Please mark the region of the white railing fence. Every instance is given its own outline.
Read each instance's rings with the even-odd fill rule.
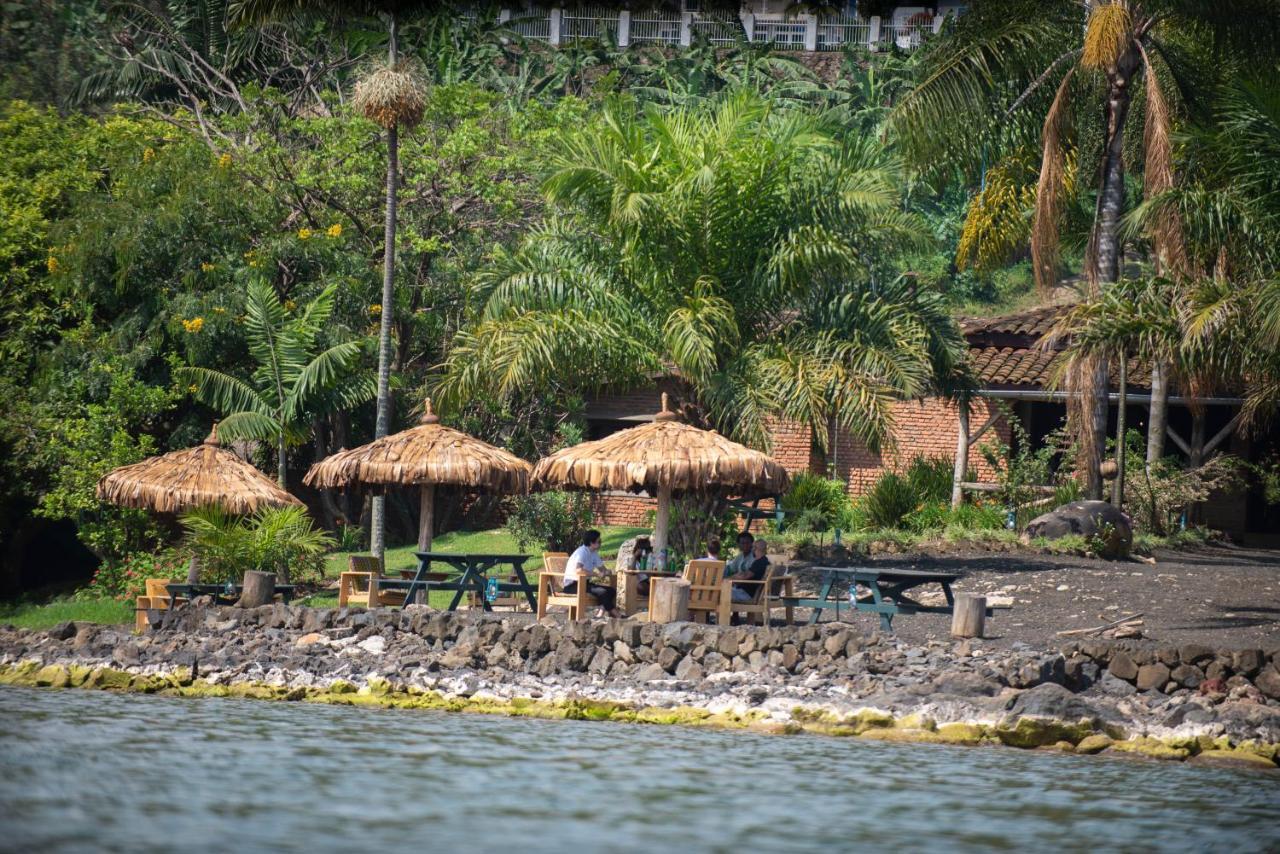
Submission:
[[[657,9],[630,11],[600,6],[556,7],[529,5],[500,11],[498,21],[525,38],[557,45],[572,40],[609,38],[622,48],[633,44],[688,45],[697,39],[705,39],[714,44],[727,45],[743,39],[785,50],[833,51],[848,48],[914,50],[939,29],[945,16],[921,13],[896,23],[892,19],[864,18],[854,15],[762,15],[727,11],[679,12]],[[474,10],[460,13],[464,18],[475,19]]]

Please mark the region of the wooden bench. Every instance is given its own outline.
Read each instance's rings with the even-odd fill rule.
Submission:
[[[759,580],[734,580],[730,584],[742,586],[749,590],[755,588],[755,595],[751,603],[731,602],[730,607],[731,612],[747,615],[750,622],[756,622],[766,626],[770,624],[772,609],[783,608],[786,624],[790,625],[794,618],[794,607],[790,602],[795,598],[794,585],[795,577],[785,574],[775,574],[775,568],[771,563],[766,570],[765,576]]]
[[[382,582],[384,575],[383,562],[381,558],[370,555],[351,555],[348,569],[339,575],[338,606],[363,605],[369,607],[371,591],[377,590],[376,606],[386,606],[403,605],[406,597],[405,591],[382,589]]]
[[[144,595],[136,597],[135,610],[135,632],[140,632],[146,629],[150,624],[151,616],[150,612],[169,609],[170,603],[170,597],[165,586],[174,582],[170,579],[160,579],[152,578],[144,580]],[[183,598],[177,598],[175,604],[185,604],[188,600]]]

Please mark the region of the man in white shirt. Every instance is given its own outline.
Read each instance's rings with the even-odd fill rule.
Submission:
[[[604,562],[599,553],[601,542],[601,533],[597,530],[589,530],[584,534],[582,544],[570,555],[565,568],[563,590],[567,593],[575,593],[580,580],[588,584],[588,591],[600,604],[604,612],[611,616],[618,616],[616,612],[616,589],[611,586],[590,583],[591,577],[607,575]]]

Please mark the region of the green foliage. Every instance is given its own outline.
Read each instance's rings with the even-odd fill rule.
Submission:
[[[216,508],[202,508],[183,515],[180,520],[186,532],[184,546],[199,558],[201,580],[208,583],[239,582],[247,570],[274,572],[283,583],[317,581],[324,576],[324,554],[338,544],[330,535],[316,528],[303,507],[266,508],[249,516],[237,516]]]
[[[536,547],[551,551],[571,551],[580,544],[583,533],[590,528],[593,517],[589,495],[576,492],[544,492],[516,498],[511,503],[507,516],[506,529],[515,539],[521,549]]]
[[[885,472],[862,498],[861,504],[869,526],[873,528],[899,528],[908,516],[920,505],[920,497],[906,478],[894,472]]]
[[[952,490],[955,464],[953,460],[943,457],[928,457],[917,454],[908,464],[903,474],[921,502],[945,502],[950,500]]]
[[[901,523],[907,529],[918,532],[936,531],[946,528],[950,520],[950,509],[947,503],[936,500],[927,500],[918,505],[914,510],[904,516]]]
[[[186,580],[186,559],[173,549],[160,552],[138,552],[127,555],[118,562],[104,562],[95,572],[90,582],[73,595],[78,600],[91,600],[112,599],[131,602],[145,593],[145,580],[153,578],[176,580]]]
[[[965,502],[961,506],[950,512],[947,522],[949,526],[953,526],[962,530],[986,531],[1003,529],[1005,525],[1005,511],[1000,506],[991,503]]]
[[[1238,458],[1227,455],[1216,456],[1197,468],[1191,468],[1178,458],[1167,456],[1147,466],[1145,462],[1146,448],[1142,433],[1131,429],[1126,436],[1126,469],[1124,509],[1133,519],[1135,530],[1159,536],[1167,536],[1177,532],[1182,514],[1197,504],[1207,500],[1214,492],[1230,490],[1240,486],[1246,467]]]
[[[791,486],[780,502],[787,512],[785,523],[788,529],[815,531],[824,531],[835,527],[850,504],[843,480],[829,479],[807,472],[799,472],[792,479]]]
[[[1040,501],[1048,497],[1050,506],[1055,507],[1078,499],[1081,495],[1080,485],[1074,475],[1075,445],[1068,440],[1064,428],[1049,433],[1040,449],[1034,449],[1029,435],[1019,419],[1006,407],[1002,407],[1005,422],[1010,426],[1016,449],[997,438],[982,445],[979,450],[985,461],[995,471],[995,481],[1000,488],[992,495],[998,503],[1016,511],[1016,526],[1019,530],[1044,509]],[[1045,487],[1051,487],[1053,491],[1046,494]]]

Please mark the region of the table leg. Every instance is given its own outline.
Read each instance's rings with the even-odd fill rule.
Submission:
[[[878,580],[867,585],[870,589],[874,602],[878,605],[884,604],[885,600]],[[892,632],[892,615],[887,613],[880,613],[881,628],[887,632]]]
[[[476,590],[476,585],[472,584],[477,576],[476,567],[468,563],[461,578],[459,579],[458,586],[459,587],[449,605],[448,610],[455,611],[469,587],[473,590]],[[487,602],[484,599],[483,583],[479,583],[478,593],[482,602],[487,606]]]
[[[821,612],[826,606],[826,601],[834,582],[835,577],[835,573],[825,573],[819,593],[816,598],[822,605],[813,609],[809,619],[809,624],[813,625],[817,623]]]
[[[943,581],[941,584],[948,607],[954,612],[954,607],[955,605],[953,593],[949,582]]]
[[[523,569],[523,561],[512,561],[512,565],[514,572],[523,588],[524,593],[533,613],[537,615],[537,600],[535,592],[528,581]]]
[[[428,561],[420,559],[418,567],[408,589],[406,590],[405,603],[407,605],[413,602],[416,594],[419,590],[425,587],[425,583],[423,577],[428,569],[429,565]],[[376,576],[371,576],[371,585],[370,596],[373,597],[377,595],[374,589]]]

